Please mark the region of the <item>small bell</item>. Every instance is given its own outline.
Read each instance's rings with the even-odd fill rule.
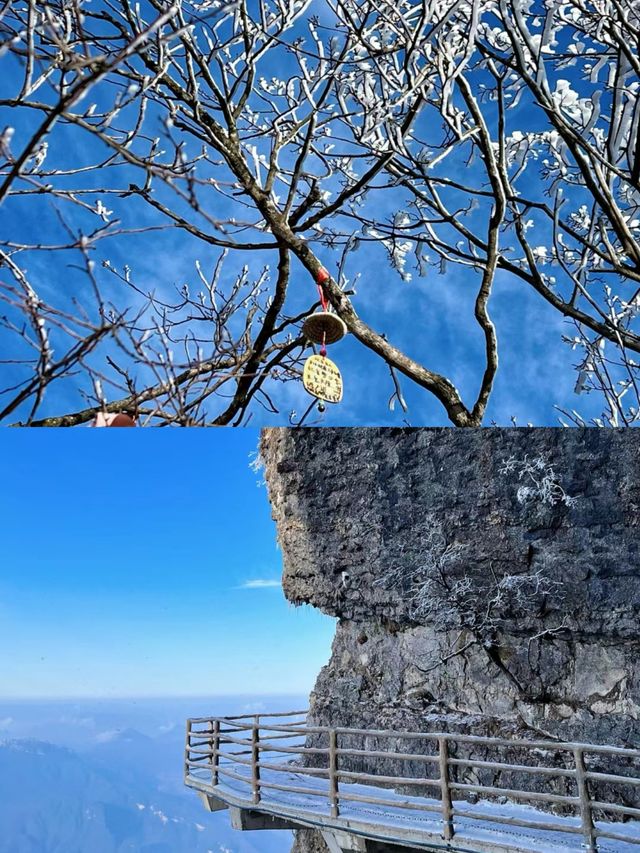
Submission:
[[[342,339],[347,333],[347,327],[343,320],[335,314],[327,311],[321,311],[310,315],[306,318],[303,324],[302,330],[306,338],[310,341],[317,344],[332,344]]]

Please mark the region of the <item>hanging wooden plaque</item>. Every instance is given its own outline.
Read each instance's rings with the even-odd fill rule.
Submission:
[[[330,403],[337,403],[341,401],[343,394],[343,386],[341,374],[337,366],[326,356],[318,355],[311,355],[305,363],[303,373],[303,383],[305,388],[312,396]]]

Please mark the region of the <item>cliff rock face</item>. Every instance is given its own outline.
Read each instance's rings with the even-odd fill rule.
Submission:
[[[320,673],[311,698],[312,718],[320,724],[427,731],[448,730],[494,735],[538,736],[640,746],[640,435],[634,431],[526,429],[434,430],[295,430],[265,430],[261,447],[269,493],[283,554],[285,595],[294,603],[308,602],[339,619],[330,662]],[[320,840],[310,836],[298,840],[300,851],[322,849]]]

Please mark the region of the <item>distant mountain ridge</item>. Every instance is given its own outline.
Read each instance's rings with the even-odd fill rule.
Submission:
[[[184,797],[162,791],[154,774],[161,762],[150,769],[143,760],[135,769],[127,759],[125,744],[153,748],[153,740],[133,729],[125,729],[119,736],[84,753],[36,739],[16,739],[0,741],[0,853],[158,853],[264,853],[289,847],[288,839],[280,846],[272,846],[263,832],[260,839],[232,831],[226,815],[209,815],[202,809],[196,797],[188,793]],[[123,746],[122,752],[101,747]],[[175,772],[178,779],[181,768],[177,766]]]

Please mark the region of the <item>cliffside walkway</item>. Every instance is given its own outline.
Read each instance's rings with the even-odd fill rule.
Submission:
[[[640,809],[630,805],[640,792],[640,750],[581,743],[560,743],[549,740],[513,740],[446,733],[419,733],[307,725],[307,712],[198,718],[187,721],[184,783],[198,792],[207,810],[229,809],[233,826],[238,829],[318,829],[331,852],[356,851],[363,853],[401,853],[402,848],[481,853],[640,853]],[[534,808],[544,803],[548,811]]]

